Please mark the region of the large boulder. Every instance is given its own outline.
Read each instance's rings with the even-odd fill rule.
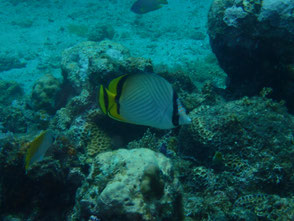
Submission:
[[[76,203],[74,211],[71,216],[75,220],[87,220],[91,217],[108,221],[117,220],[180,220],[181,201],[180,188],[178,180],[175,174],[170,160],[160,153],[157,153],[149,149],[141,148],[132,150],[120,149],[116,151],[102,153],[96,156],[91,166],[90,173],[86,181],[76,195]]]
[[[208,17],[208,22],[210,41],[212,48],[218,59],[221,66],[229,76],[229,89],[242,95],[252,95],[259,91],[263,86],[271,86],[274,90],[273,95],[278,98],[282,98],[287,100],[290,107],[294,107],[293,99],[294,91],[294,16],[293,12],[294,8],[294,2],[291,0],[215,0],[210,9]]]

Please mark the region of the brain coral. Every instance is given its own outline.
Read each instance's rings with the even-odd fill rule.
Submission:
[[[90,157],[95,156],[95,155],[104,151],[110,150],[112,146],[112,144],[110,136],[101,128],[97,125],[91,122],[87,122],[89,123],[86,123],[85,132],[87,134],[88,140],[86,148],[86,152]]]

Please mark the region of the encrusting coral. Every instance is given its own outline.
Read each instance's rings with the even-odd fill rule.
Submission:
[[[109,150],[111,150],[112,145],[112,141],[108,134],[104,131],[103,130],[103,129],[91,122],[85,124],[85,133],[88,134],[88,140],[86,147],[86,153],[91,157],[92,157],[99,153]]]

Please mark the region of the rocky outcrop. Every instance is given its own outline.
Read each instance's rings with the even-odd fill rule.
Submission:
[[[293,69],[294,57],[294,16],[293,12],[294,6],[294,2],[290,0],[259,0],[255,1],[251,0],[215,0],[212,5],[208,17],[208,22],[210,41],[212,48],[218,59],[221,66],[229,76],[229,89],[240,95],[253,95],[260,91],[263,87],[268,86],[272,87],[274,91],[273,96],[277,98],[287,99],[289,105],[293,110],[294,106],[292,98],[294,94],[294,73]]]
[[[117,76],[124,74],[136,73],[141,71],[144,72],[150,72],[153,70],[151,61],[146,59],[132,57],[127,49],[123,45],[106,40],[99,43],[89,41],[81,43],[64,51],[62,57],[61,66],[63,75],[65,80],[73,89],[76,94],[81,92],[82,89],[88,89],[91,87],[97,87],[100,83],[105,83]]]
[[[75,217],[78,220],[88,220],[92,215],[102,220],[160,220],[180,220],[180,193],[180,186],[176,177],[170,160],[161,154],[144,148],[130,150],[122,149],[115,151],[99,154],[93,161],[87,181],[82,186],[77,193],[75,209],[71,217]]]
[[[47,74],[43,76],[35,83],[35,84],[32,91],[30,103],[33,109],[38,110],[42,110],[50,113],[54,113],[57,110],[58,106],[58,102],[61,90],[61,82],[52,75],[51,74]]]

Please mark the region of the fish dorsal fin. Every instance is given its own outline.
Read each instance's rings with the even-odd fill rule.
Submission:
[[[41,145],[41,144],[43,141],[47,131],[42,131],[44,132],[41,132],[39,136],[38,136],[30,143],[28,148],[27,151],[25,159],[25,169],[27,170],[30,164],[30,162],[35,153],[36,153]]]

